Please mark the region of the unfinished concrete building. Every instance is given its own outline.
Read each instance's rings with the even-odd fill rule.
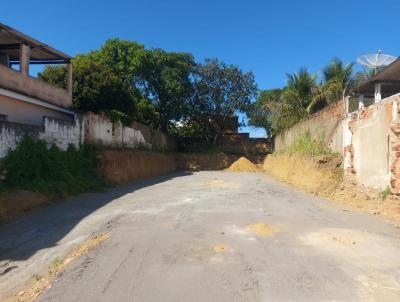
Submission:
[[[41,126],[44,117],[54,118],[71,121],[74,121],[74,112],[70,109],[72,104],[72,76],[71,57],[6,25],[0,23],[0,121],[5,121],[30,125]],[[65,89],[50,84],[44,81],[30,75],[30,66],[34,64],[67,64],[67,84]]]

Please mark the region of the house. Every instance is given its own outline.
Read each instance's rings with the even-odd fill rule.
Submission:
[[[41,126],[43,122],[43,118],[47,117],[69,121],[74,121],[74,113],[71,109],[72,101],[72,76],[71,57],[61,52],[10,27],[0,23],[0,121],[5,121],[36,126]],[[30,75],[30,67],[34,64],[64,64],[68,65],[67,88],[65,89],[57,87]]]
[[[377,103],[383,100],[396,94],[400,93],[400,59],[397,59],[392,63],[379,72],[370,79],[362,83],[357,87],[353,90],[353,95],[358,97],[359,108],[362,108],[366,105],[373,103]]]

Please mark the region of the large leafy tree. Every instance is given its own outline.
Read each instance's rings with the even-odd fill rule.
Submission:
[[[204,64],[199,64],[196,69],[194,87],[195,91],[192,108],[192,117],[198,121],[203,127],[207,141],[215,143],[223,132],[228,119],[239,111],[246,112],[249,108],[253,99],[257,95],[258,91],[252,72],[244,72],[236,66],[226,64],[214,58],[212,59],[206,59]]]
[[[139,81],[138,86],[144,95],[153,102],[159,114],[160,122],[160,128],[165,131],[171,123],[182,119],[188,111],[188,108],[193,91],[191,76],[195,64],[192,54],[184,53],[167,52],[160,49],[155,49],[144,52],[141,58],[141,62],[138,74]]]
[[[140,79],[137,77],[142,63],[143,57],[146,51],[143,45],[134,41],[115,39],[108,39],[98,51],[94,51],[88,54],[93,60],[98,61],[110,67],[116,75],[118,75],[123,81],[125,85],[132,88],[136,88]]]
[[[262,90],[259,94],[255,102],[251,106],[247,112],[249,125],[256,127],[264,128],[267,134],[267,136],[271,136],[276,130],[276,125],[273,120],[276,115],[281,111],[280,108],[282,104],[281,99],[283,89],[272,89],[270,90]]]
[[[88,56],[80,55],[72,60],[74,73],[73,74],[73,107],[78,110],[95,112],[104,111],[116,110],[132,117],[136,114],[135,98],[128,87],[124,83],[121,78],[116,75],[109,67],[99,62],[94,61]],[[49,67],[39,74],[39,77],[51,83],[62,87],[66,86],[66,66],[60,66],[58,67]]]

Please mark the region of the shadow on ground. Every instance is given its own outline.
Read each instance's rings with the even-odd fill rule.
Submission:
[[[40,250],[54,246],[63,238],[83,219],[92,213],[114,200],[139,189],[157,184],[178,177],[186,176],[192,174],[187,172],[175,172],[151,179],[136,182],[132,184],[122,186],[99,193],[90,193],[66,199],[65,201],[47,206],[23,217],[0,228],[0,277],[14,269],[8,266],[6,262],[26,259]]]

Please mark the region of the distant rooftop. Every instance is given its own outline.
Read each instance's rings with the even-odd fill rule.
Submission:
[[[31,49],[30,54],[30,64],[57,63],[66,63],[70,61],[71,57],[68,55],[45,44],[22,33],[4,24],[0,23],[0,52],[9,56],[11,64],[19,63],[20,57],[20,45],[23,44],[29,45]]]

